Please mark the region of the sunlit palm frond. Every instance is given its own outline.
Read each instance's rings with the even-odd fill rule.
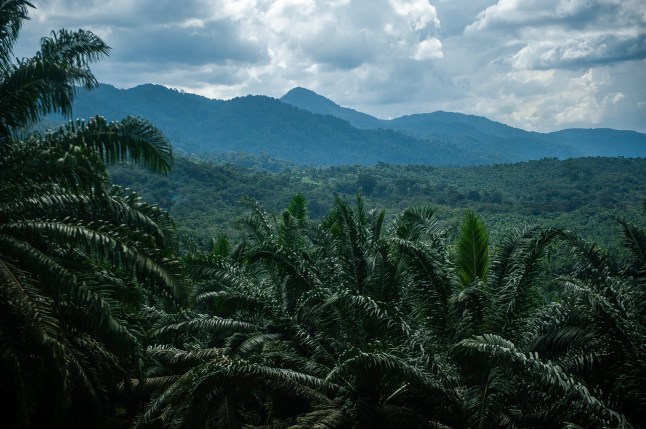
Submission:
[[[66,148],[77,146],[82,147],[86,146],[97,153],[102,161],[108,165],[113,165],[119,163],[129,163],[141,166],[159,173],[167,173],[171,170],[173,163],[173,155],[170,143],[163,133],[149,122],[140,118],[130,116],[118,122],[108,122],[103,118],[98,116],[87,121],[79,120],[71,122],[59,130],[48,134],[44,137],[46,142],[59,144]]]

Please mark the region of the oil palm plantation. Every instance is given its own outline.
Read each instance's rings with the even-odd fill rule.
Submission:
[[[261,427],[383,428],[424,427],[433,424],[460,422],[459,407],[445,368],[431,364],[393,300],[381,300],[382,296],[396,296],[395,285],[387,285],[391,276],[397,276],[395,262],[388,259],[381,235],[382,212],[365,213],[360,201],[356,210],[338,199],[335,210],[319,225],[308,220],[304,197],[296,196],[280,218],[274,218],[254,203],[251,215],[241,221],[247,232],[245,242],[229,255],[218,253],[190,258],[187,263],[197,282],[196,311],[157,330],[157,345],[149,350],[157,363],[144,384],[152,391],[152,400],[137,420],[140,427],[172,425],[179,427],[241,427],[245,424]]]
[[[139,387],[152,398],[137,420],[139,427],[323,427],[479,427],[627,427],[640,421],[643,399],[643,290],[630,286],[643,281],[644,232],[627,222],[623,227],[634,258],[624,271],[614,273],[598,252],[567,231],[527,227],[512,231],[492,248],[486,228],[475,214],[466,214],[453,245],[429,208],[409,208],[386,224],[382,211],[366,212],[360,199],[355,209],[338,199],[332,212],[320,223],[308,221],[304,198],[298,195],[278,218],[252,203],[251,214],[242,220],[244,242],[233,251],[223,238],[210,254],[192,255],[187,261],[197,285],[195,311],[160,322],[150,353],[153,363],[147,379]],[[550,278],[544,264],[548,249],[556,243],[568,250],[581,267],[569,276]]]
[[[512,251],[511,241],[504,241],[495,269],[499,274],[507,272],[508,281],[491,283],[497,314],[492,312],[492,327],[487,331],[462,340],[455,347],[468,388],[465,403],[470,410],[474,427],[631,427],[643,421],[644,394],[641,375],[646,369],[643,321],[643,288],[639,287],[639,273],[643,268],[643,230],[622,220],[628,246],[632,251],[632,264],[624,272],[613,269],[608,257],[596,247],[565,231],[545,230],[520,234],[531,240],[520,239],[514,247],[521,252]],[[541,266],[537,263],[547,244],[558,239],[578,266],[573,272],[551,280],[542,274]],[[545,293],[532,288],[550,281],[559,289],[556,301],[545,300]],[[531,278],[538,279],[540,283],[532,285]]]

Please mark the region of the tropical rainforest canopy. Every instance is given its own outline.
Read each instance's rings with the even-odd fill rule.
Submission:
[[[174,166],[170,143],[158,129],[143,119],[132,117],[110,123],[99,117],[71,123],[53,132],[26,132],[45,114],[56,112],[69,116],[77,85],[92,88],[98,84],[88,65],[109,53],[109,48],[92,32],[62,30],[42,39],[40,51],[30,58],[15,60],[11,51],[32,5],[25,0],[0,0],[0,394],[3,427],[192,428],[567,428],[642,427],[646,413],[646,229],[625,219],[619,222],[624,253],[609,253],[568,230],[553,226],[508,226],[491,238],[481,216],[470,210],[460,213],[456,231],[428,205],[405,207],[389,217],[383,210],[367,210],[364,199],[335,199],[313,219],[305,195],[296,194],[277,215],[248,199],[246,214],[236,220],[237,236],[214,236],[209,246],[188,246],[166,211],[113,184],[108,167],[126,162],[164,175]],[[359,185],[380,193],[379,182],[365,177]],[[552,264],[555,252],[567,263]]]

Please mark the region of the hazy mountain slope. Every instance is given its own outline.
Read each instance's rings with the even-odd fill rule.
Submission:
[[[499,162],[514,162],[548,157],[565,158],[589,155],[571,145],[544,134],[530,132],[493,121],[483,117],[440,111],[430,113],[405,116],[388,121],[389,127],[414,137],[425,139],[434,139],[450,142],[467,151],[495,156]]]
[[[306,110],[334,115],[347,120],[356,127],[393,129],[416,138],[429,139],[454,145],[478,159],[487,159],[491,162],[510,162],[549,157],[565,158],[587,156],[611,156],[642,157],[646,156],[646,135],[632,131],[622,131],[607,129],[572,129],[547,134],[527,131],[513,127],[478,116],[442,111],[409,115],[390,120],[382,120],[340,106],[324,97],[306,89],[296,88],[286,94],[281,100]]]
[[[567,129],[548,134],[561,142],[569,144],[576,147],[589,156],[614,156],[637,157],[646,157],[646,135],[633,131],[606,129]]]
[[[256,153],[266,153],[273,157],[301,164],[329,165],[348,164],[374,164],[378,162],[444,165],[470,164],[487,162],[459,149],[450,143],[417,139],[391,130],[364,130],[353,127],[348,122],[332,116],[315,114],[265,96],[245,96],[226,101],[210,99],[165,88],[161,86],[149,84],[126,90],[120,90],[108,85],[102,85],[93,92],[80,91],[74,106],[74,115],[83,118],[101,114],[111,120],[120,119],[130,114],[144,117],[154,123],[171,138],[176,148],[189,153],[218,153],[230,151],[242,151]]]
[[[74,106],[74,116],[84,118],[100,114],[111,120],[121,119],[128,115],[137,115],[150,120],[167,134],[178,151],[203,155],[231,152],[263,153],[271,157],[299,164],[328,165],[357,164],[372,165],[381,161],[394,164],[459,165],[503,163],[554,157],[561,158],[584,156],[618,156],[633,157],[646,155],[646,134],[608,130],[569,130],[548,134],[524,131],[482,117],[446,112],[410,115],[388,121],[338,106],[333,102],[301,87],[289,92],[283,99],[291,103],[264,96],[247,96],[225,101],[211,99],[166,88],[158,85],[147,84],[126,90],[120,90],[109,85],[103,85],[91,92],[80,90]]]
[[[332,101],[307,89],[294,88],[282,97],[281,101],[312,112],[333,115],[346,120],[356,127],[378,129],[393,129],[409,136],[425,140],[431,140],[457,147],[474,158],[483,160],[487,163],[513,162],[548,157],[567,158],[585,155],[570,145],[562,143],[543,134],[529,132],[492,121],[484,117],[439,111],[431,113],[409,115],[390,120],[382,120],[338,105]]]

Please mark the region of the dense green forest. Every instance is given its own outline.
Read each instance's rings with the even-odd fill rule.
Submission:
[[[486,222],[495,237],[501,235],[508,229],[525,224],[536,224],[566,228],[616,251],[620,246],[618,218],[643,219],[640,207],[644,194],[643,185],[646,181],[646,159],[584,158],[565,160],[548,159],[523,163],[466,167],[440,167],[403,165],[345,166],[322,168],[308,168],[280,162],[270,158],[238,153],[211,162],[178,158],[173,173],[165,177],[153,175],[137,168],[119,167],[111,170],[112,179],[120,185],[138,190],[148,202],[154,202],[170,212],[181,230],[203,243],[222,232],[235,237],[238,233],[233,222],[247,211],[246,197],[258,201],[273,212],[280,212],[296,192],[307,196],[309,216],[319,220],[333,208],[334,195],[350,201],[359,192],[367,207],[384,209],[387,216],[393,216],[404,208],[430,204],[437,208],[439,218],[454,226],[466,210],[477,212]]]
[[[3,427],[10,428],[555,428],[642,428],[646,419],[646,203],[639,202],[644,170],[642,160],[602,159],[540,162],[456,170],[408,166],[342,167],[330,169],[283,169],[273,172],[174,158],[169,140],[151,123],[133,116],[111,123],[98,116],[45,133],[25,132],[52,111],[70,117],[76,86],[98,86],[88,66],[109,53],[109,47],[91,32],[60,30],[42,39],[40,50],[32,57],[14,61],[11,51],[32,5],[26,0],[0,1],[0,398]],[[614,219],[613,233],[624,252],[610,252],[564,227],[515,224],[513,214],[557,221],[564,214],[587,208]],[[113,179],[136,184],[161,206],[148,204],[130,190],[114,185]],[[240,217],[230,205],[244,194],[252,195]],[[235,235],[215,234],[235,221]],[[537,184],[550,176],[554,186],[543,189]],[[204,214],[182,212],[187,203]],[[509,218],[491,229],[489,219]],[[382,200],[392,213],[374,208]],[[229,219],[217,220],[224,210]]]

